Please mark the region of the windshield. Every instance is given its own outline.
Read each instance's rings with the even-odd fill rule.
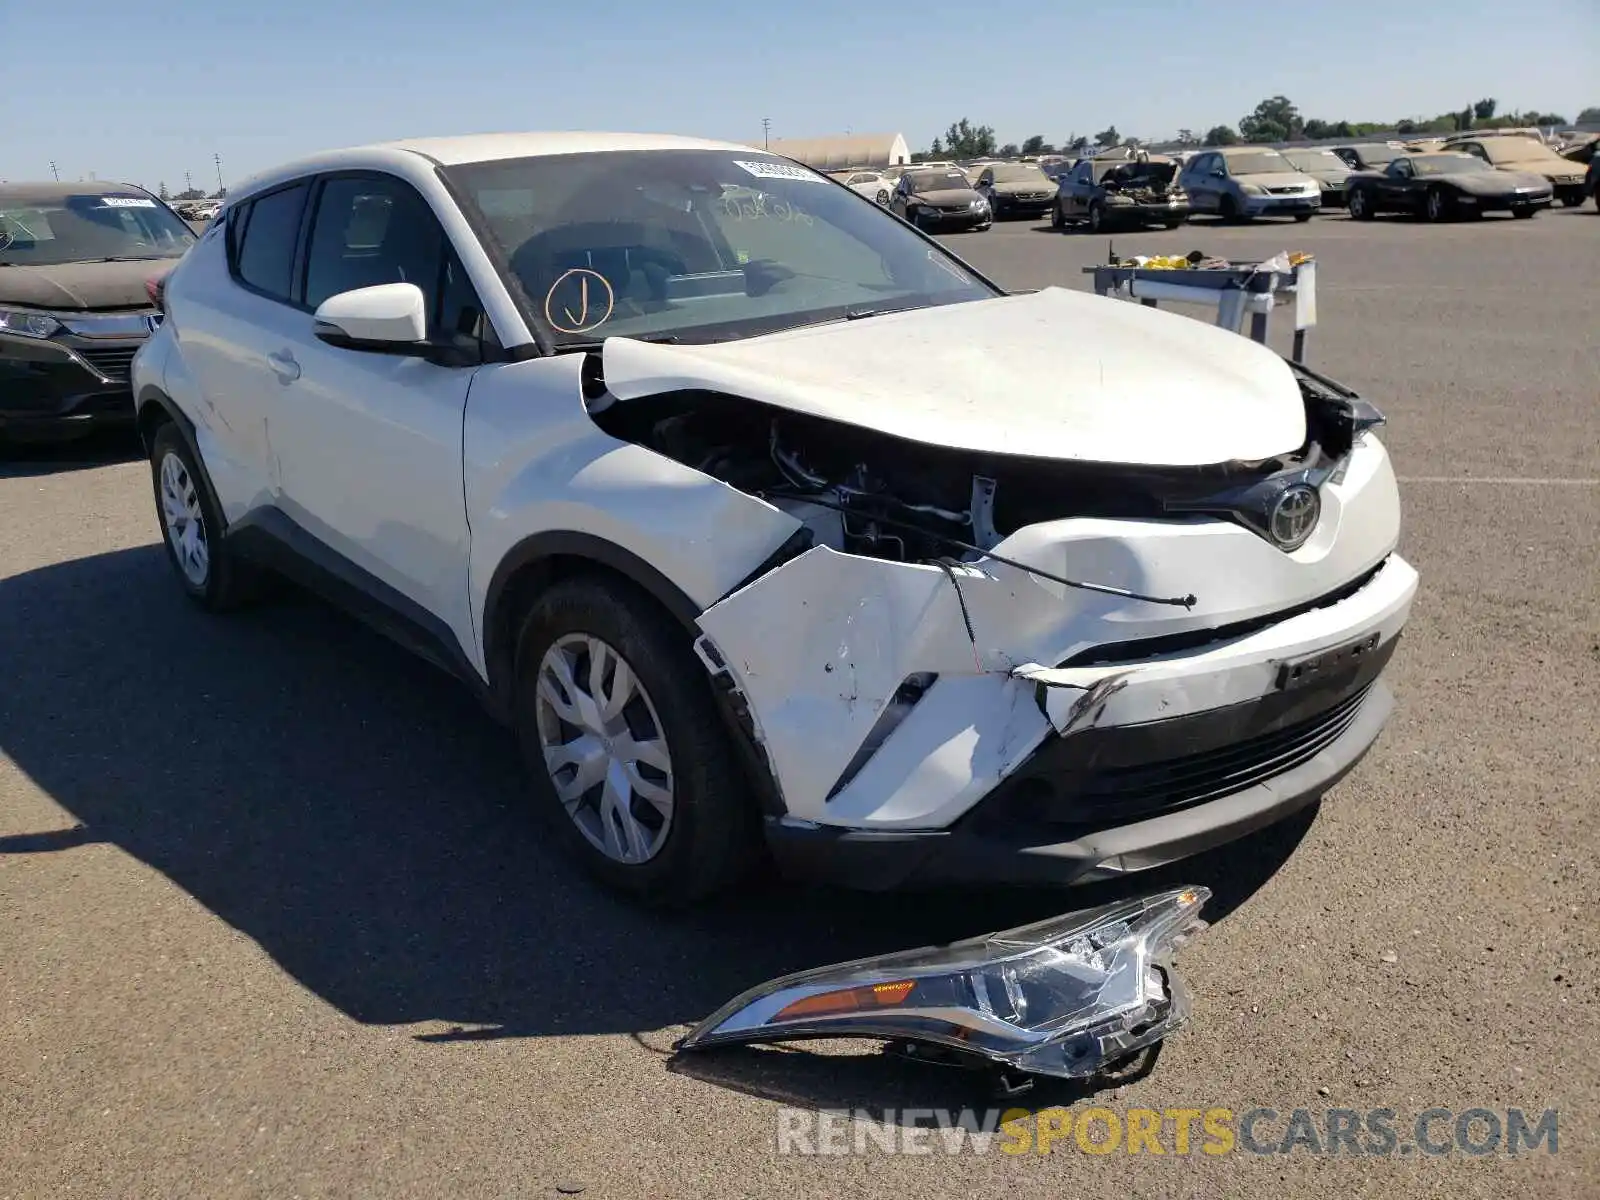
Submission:
[[[913,192],[920,193],[953,189],[966,189],[972,187],[969,180],[961,171],[952,169],[946,171],[920,172],[910,175],[910,188]]]
[[[1401,155],[1402,151],[1396,148],[1385,145],[1363,145],[1352,148],[1362,162],[1371,166],[1383,167]]]
[[[1413,157],[1411,161],[1418,175],[1437,175],[1476,172],[1489,172],[1494,169],[1488,164],[1474,156],[1463,154],[1448,154],[1444,155]]]
[[[994,183],[1007,183],[1020,182],[1043,183],[1048,182],[1041,168],[1031,164],[1003,164],[992,168]]]
[[[1348,164],[1331,150],[1284,150],[1283,155],[1294,166],[1302,170],[1348,170]]]
[[[989,298],[994,290],[878,206],[806,168],[756,151],[661,150],[544,156],[455,166],[445,171],[507,269],[505,281],[529,322],[562,348],[589,345],[610,335],[703,343],[874,313]]]
[[[1280,173],[1294,173],[1297,168],[1281,154],[1271,149],[1226,156],[1229,171],[1233,176]]]
[[[0,265],[48,266],[84,262],[178,258],[196,241],[194,233],[177,217],[151,197],[134,194],[33,195],[0,192]]]

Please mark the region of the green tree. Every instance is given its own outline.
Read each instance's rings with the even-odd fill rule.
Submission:
[[[1197,141],[1192,130],[1185,128],[1178,130],[1177,136],[1177,140],[1180,146],[1187,146],[1197,144]]]
[[[996,153],[998,157],[1007,159],[1020,157],[1022,152],[1016,143],[1007,143],[999,148]]]
[[[1113,124],[1106,129],[1094,135],[1094,144],[1101,146],[1113,146],[1121,144],[1122,139],[1115,125]]]
[[[1472,106],[1474,117],[1480,121],[1486,121],[1494,118],[1498,103],[1495,98],[1484,98],[1476,101]]]
[[[1600,106],[1592,106],[1582,109],[1578,114],[1576,121],[1581,124],[1600,123]]]
[[[958,159],[971,159],[994,155],[996,148],[995,130],[989,126],[974,126],[965,116],[949,127],[944,136],[944,145],[948,154]]]
[[[164,202],[170,201],[171,197],[167,185],[163,182],[159,183],[158,195],[159,199]]]
[[[1204,140],[1204,146],[1229,146],[1237,144],[1240,139],[1238,134],[1232,127],[1225,125],[1218,125],[1207,131]]]
[[[1047,152],[1043,135],[1032,135],[1025,139],[1021,146],[1021,153],[1025,155],[1038,155]]]
[[[1279,95],[1261,101],[1252,113],[1240,119],[1239,132],[1246,142],[1263,143],[1296,139],[1302,135],[1304,124],[1296,107],[1285,96]]]

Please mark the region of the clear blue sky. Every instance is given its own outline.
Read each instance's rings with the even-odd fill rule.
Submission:
[[[291,0],[46,2],[13,9],[3,29],[8,120],[0,146],[0,179],[46,179],[54,159],[64,180],[95,175],[181,189],[186,169],[200,186],[215,188],[214,152],[230,181],[308,151],[397,137],[514,129],[595,129],[665,131],[760,143],[763,117],[771,117],[773,137],[898,130],[918,149],[959,116],[995,126],[1002,143],[1039,133],[1053,142],[1115,124],[1122,133],[1152,138],[1237,120],[1265,96],[1283,92],[1308,116],[1377,120],[1434,113],[1484,97],[1567,116],[1600,101],[1600,0],[1550,0],[1532,5],[1476,0],[1300,0],[1222,4],[1212,0],[923,0],[770,0],[755,4],[594,0],[569,5],[509,0]]]

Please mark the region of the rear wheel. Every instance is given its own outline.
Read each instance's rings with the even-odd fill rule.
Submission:
[[[538,809],[568,852],[605,883],[648,903],[671,906],[696,902],[735,882],[754,863],[760,849],[755,814],[704,671],[691,651],[687,634],[643,593],[620,581],[596,575],[559,581],[536,599],[525,618],[517,645],[515,727]]]
[[[1583,204],[1584,197],[1578,194],[1567,194],[1560,199],[1564,207],[1579,207]]]
[[[187,595],[203,608],[215,612],[231,611],[253,598],[259,578],[256,569],[238,559],[222,539],[223,517],[207,476],[175,424],[168,422],[158,428],[151,442],[151,463],[153,490],[167,558]]]

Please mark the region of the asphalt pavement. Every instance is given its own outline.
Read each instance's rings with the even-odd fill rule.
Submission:
[[[1382,407],[1406,509],[1402,550],[1422,572],[1422,592],[1390,674],[1400,709],[1377,749],[1316,811],[1152,880],[1213,886],[1212,927],[1181,955],[1195,1013],[1147,1077],[1089,1097],[1047,1089],[1028,1106],[1274,1109],[1273,1143],[1293,1110],[1431,1109],[1559,1110],[1558,1152],[1365,1155],[1152,1153],[1008,1152],[779,1154],[782,1110],[949,1108],[989,1103],[973,1079],[842,1044],[671,1060],[671,1041],[741,988],[789,970],[1021,924],[1115,892],[862,897],[771,883],[707,913],[654,916],[603,895],[543,844],[523,802],[511,745],[455,684],[318,602],[293,598],[225,620],[199,615],[181,596],[161,555],[147,469],[122,440],[10,455],[0,478],[0,1197],[633,1196],[1326,1196],[1575,1197],[1600,1194],[1600,867],[1600,362],[1594,337],[1600,215],[1592,208],[1436,228],[1400,220],[1225,227],[1200,220],[1175,233],[1057,234],[1029,221],[947,239],[956,252],[1009,287],[1087,286],[1080,269],[1106,255],[1199,250],[1240,257],[1304,248],[1319,258],[1320,318],[1308,359]]]

